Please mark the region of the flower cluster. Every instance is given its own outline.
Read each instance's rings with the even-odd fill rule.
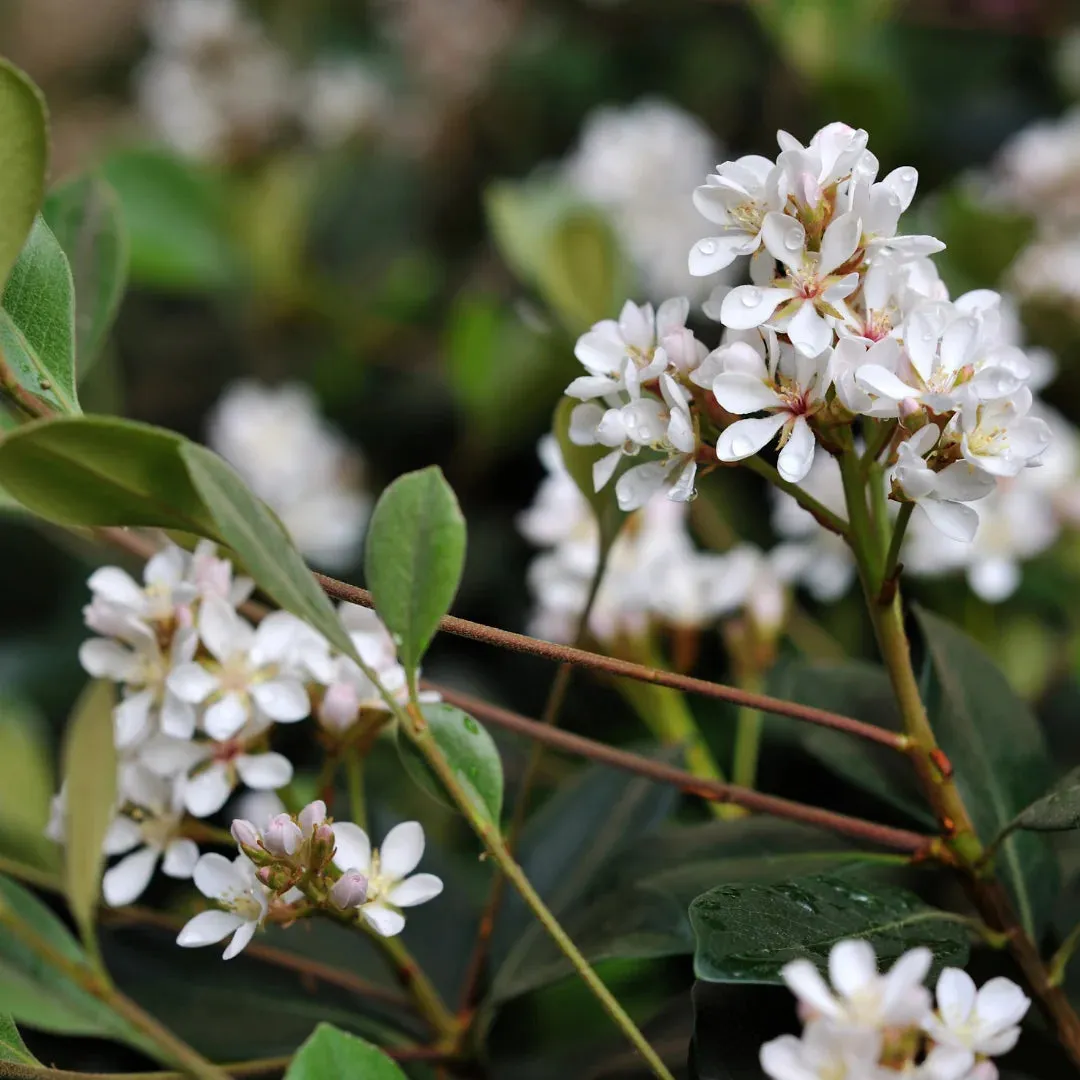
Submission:
[[[180,931],[176,942],[183,947],[202,947],[232,937],[223,955],[228,960],[240,952],[267,921],[289,923],[323,908],[341,916],[356,911],[374,932],[387,937],[400,933],[406,923],[401,909],[424,903],[442,893],[442,880],[431,874],[411,874],[424,854],[424,832],[418,822],[405,822],[390,830],[380,850],[373,850],[366,832],[351,822],[332,822],[322,801],[317,799],[294,816],[283,813],[272,818],[263,829],[244,819],[233,820],[231,831],[240,851],[233,861],[217,853],[203,854],[194,867],[194,882],[202,894],[220,906],[195,915]]]
[[[1051,441],[1049,426],[1032,412],[1031,380],[1039,367],[1012,341],[998,295],[982,289],[951,300],[928,257],[944,246],[933,237],[899,235],[899,218],[912,202],[918,178],[914,168],[900,167],[877,181],[878,161],[867,148],[867,133],[835,122],[820,130],[805,147],[783,131],[778,136],[781,151],[775,162],[754,155],[721,165],[693,195],[696,207],[717,226],[716,234],[693,245],[688,266],[696,276],[727,269],[739,256],[750,256],[750,284],[715,290],[704,310],[727,328],[722,344],[711,353],[688,328],[689,302],[669,299],[656,310],[627,303],[619,319],[600,322],[577,342],[576,355],[589,373],[572,381],[566,393],[582,402],[574,411],[571,437],[580,444],[611,447],[593,475],[597,491],[619,471],[622,456],[650,451],[649,460],[623,471],[615,483],[621,507],[636,509],[659,489],[678,502],[692,498],[699,463],[743,461],[778,439],[780,478],[797,484],[810,473],[818,445],[835,451],[852,439],[851,426],[860,418],[864,434],[885,434],[893,500],[914,504],[945,535],[970,541],[979,519],[970,505],[1039,461]]]
[[[148,561],[141,584],[117,567],[101,567],[90,576],[92,602],[83,610],[87,626],[97,635],[81,645],[80,662],[89,675],[118,683],[122,694],[113,714],[118,766],[116,817],[103,843],[106,854],[124,856],[104,874],[103,893],[112,906],[130,903],[145,890],[159,862],[166,875],[190,878],[199,855],[189,823],[219,813],[238,786],[269,793],[290,783],[294,767],[287,757],[269,748],[274,725],[299,722],[314,714],[332,741],[360,722],[380,726],[389,712],[378,688],[351,659],[335,653],[319,633],[289,613],[273,612],[253,626],[237,609],[253,589],[251,580],[234,576],[232,565],[204,541],[191,554],[172,544]],[[405,697],[406,680],[391,637],[373,611],[343,604],[339,615],[355,647],[388,693]],[[49,835],[62,842],[66,807],[63,790],[55,799]]]
[[[705,299],[709,287],[688,273],[685,251],[698,234],[700,219],[689,198],[717,156],[716,140],[698,118],[661,99],[645,99],[628,107],[603,106],[587,117],[577,147],[565,164],[565,176],[576,192],[607,211],[621,245],[633,263],[644,294],[654,302],[675,294],[685,294],[695,303]]]
[[[1019,1025],[1031,1003],[1018,986],[1004,977],[993,978],[979,989],[964,971],[946,967],[936,983],[936,1008],[923,984],[933,960],[928,948],[914,948],[899,958],[886,974],[879,974],[873,947],[864,941],[846,940],[833,947],[829,959],[830,987],[810,960],[795,960],[784,967],[783,978],[797,998],[805,1026],[801,1037],[785,1035],[761,1047],[761,1067],[771,1080],[808,1080],[812,1077],[829,1077],[838,1080],[879,1080],[901,1075],[916,1080],[996,1080],[998,1072],[992,1059],[1011,1050],[1020,1036]]]
[[[208,417],[208,444],[235,467],[255,493],[273,508],[303,554],[328,570],[348,569],[357,557],[371,501],[363,486],[363,461],[358,451],[321,415],[316,398],[307,386],[295,383],[272,387],[245,378],[229,385]]]
[[[786,605],[786,584],[797,579],[814,555],[809,547],[785,543],[767,554],[747,543],[722,554],[704,553],[695,547],[688,528],[688,505],[653,494],[621,531],[608,556],[604,576],[590,613],[589,632],[611,648],[621,639],[635,638],[654,624],[681,629],[700,629],[744,609],[761,632],[772,633],[782,624]],[[518,527],[527,540],[545,549],[531,564],[527,579],[536,604],[529,632],[553,641],[572,641],[597,568],[600,546],[595,517],[565,467],[555,438],[545,435],[538,450],[548,472],[530,508],[519,517]]]
[[[269,40],[260,24],[248,15],[236,0],[149,0],[146,21],[152,48],[136,75],[139,104],[153,127],[180,152],[199,158],[230,161],[261,149],[293,127],[301,129],[314,144],[325,146],[339,144],[380,122],[387,105],[387,92],[382,80],[356,60],[320,60],[309,70],[295,71],[288,57]]]

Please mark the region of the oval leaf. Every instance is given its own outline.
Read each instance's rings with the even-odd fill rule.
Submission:
[[[141,525],[176,529],[213,536],[213,526],[177,452],[184,441],[179,435],[147,425],[105,417],[66,418],[29,424],[6,436],[0,447],[0,480],[7,492],[30,510],[59,524],[80,526]]]
[[[89,683],[77,702],[69,723],[63,749],[63,770],[66,800],[64,879],[69,905],[84,941],[90,943],[94,934],[94,915],[97,907],[104,858],[103,841],[115,814],[117,762],[114,734],[113,711],[115,703],[115,685],[103,679]]]
[[[42,1067],[40,1062],[36,1059],[26,1046],[11,1016],[7,1014],[0,1014],[0,1062],[9,1062],[37,1067]]]
[[[621,269],[622,263],[615,234],[608,220],[595,211],[583,208],[568,213],[546,238],[545,256],[541,268],[540,285],[546,299],[569,332],[577,334],[616,311],[619,301],[626,290]]]
[[[49,965],[24,943],[6,921],[9,917],[28,927],[61,957],[91,973],[86,955],[61,921],[29,892],[9,879],[0,877],[0,906],[5,917],[0,923],[0,1011],[29,1027],[62,1034],[99,1036],[124,1042],[157,1059],[161,1051],[125,1020],[111,1011],[106,1004],[81,987],[69,974]]]
[[[4,132],[0,146],[0,204],[4,208],[0,220],[0,285],[5,281],[28,236],[43,196],[48,154],[46,107],[41,93],[28,77],[5,60],[0,59],[0,131]]]
[[[984,844],[1000,834],[1024,808],[1047,791],[1053,779],[1042,731],[1029,706],[1018,698],[997,666],[973,640],[949,623],[920,608],[914,608],[925,646],[926,663],[923,694],[930,720],[940,746],[952,764],[956,784]],[[997,864],[1012,894],[1024,928],[1037,940],[1056,898],[1060,871],[1046,838],[1024,833],[1013,833],[1001,842]]]
[[[454,599],[463,569],[466,540],[465,522],[454,493],[437,467],[432,467],[401,476],[385,489],[374,508],[366,541],[365,572],[380,617],[398,640],[400,657],[413,682],[422,657]]]
[[[259,587],[280,605],[318,630],[340,650],[355,657],[355,650],[330,601],[315,581],[281,522],[265,504],[249,490],[238,474],[221,458],[204,447],[182,441],[179,455],[187,469],[191,484],[214,523],[210,534],[219,538],[235,552]]]
[[[498,823],[501,815],[503,796],[503,774],[501,758],[494,741],[486,729],[475,719],[459,709],[443,703],[425,703],[420,707],[436,743],[474,804],[492,823]],[[454,805],[416,747],[399,728],[397,746],[405,769],[422,788],[449,807]]]
[[[84,376],[103,345],[119,306],[126,282],[128,259],[128,244],[116,192],[100,176],[88,173],[52,190],[46,200],[42,213],[68,258],[75,288],[75,353],[78,375]]]
[[[1049,793],[1026,808],[1013,820],[1003,833],[1018,829],[1033,831],[1065,831],[1080,828],[1080,767],[1065,776]]]
[[[285,1080],[325,1080],[332,1077],[338,1080],[406,1080],[405,1074],[382,1050],[358,1037],[341,1031],[326,1023],[320,1023],[313,1034],[302,1044],[285,1074]]]
[[[935,966],[963,966],[969,953],[967,928],[947,913],[928,907],[915,894],[899,889],[871,889],[856,881],[840,877],[819,875],[775,883],[738,883],[720,886],[696,898],[690,906],[690,918],[696,939],[695,975],[708,982],[781,983],[781,968],[792,959],[806,958],[826,972],[829,952],[838,941],[849,938],[866,939],[874,946],[879,962],[885,967],[913,946],[925,945],[934,952]]]
[[[71,415],[80,413],[75,382],[75,299],[71,271],[64,251],[43,218],[39,216],[34,221],[29,237],[11,269],[3,294],[0,315],[0,345],[6,360],[24,388],[60,412]]]

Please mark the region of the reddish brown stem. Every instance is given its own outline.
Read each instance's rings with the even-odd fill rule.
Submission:
[[[878,824],[726,783],[698,778],[684,770],[553,727],[441,685],[425,683],[428,688],[437,690],[445,700],[484,720],[567,752],[664,783],[676,786],[686,793],[712,801],[733,803],[749,810],[800,822],[883,846],[923,856],[936,855],[941,844],[938,838]]]

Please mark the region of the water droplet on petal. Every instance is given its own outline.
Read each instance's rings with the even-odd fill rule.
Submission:
[[[786,249],[793,252],[801,250],[803,243],[801,230],[793,229],[788,231],[784,238],[784,245]]]
[[[914,168],[908,167],[901,170],[900,175],[900,179],[905,183],[912,183],[916,178],[916,173]]]
[[[698,247],[699,251],[705,255],[712,255],[716,253],[718,246],[714,240],[707,239],[699,242]]]
[[[755,307],[761,303],[763,298],[760,288],[749,286],[744,288],[741,294],[741,301],[746,308],[751,308]]]

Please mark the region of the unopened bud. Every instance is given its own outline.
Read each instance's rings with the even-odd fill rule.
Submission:
[[[333,884],[329,892],[331,902],[337,907],[344,910],[360,906],[367,901],[368,882],[367,878],[357,870],[349,870]]]
[[[254,824],[245,819],[238,818],[233,820],[230,830],[233,839],[243,848],[258,848],[260,840],[260,835]]]
[[[314,828],[326,820],[326,806],[324,800],[315,800],[303,808],[298,815],[297,820],[303,836],[307,837],[311,836]]]
[[[302,833],[296,822],[287,814],[280,814],[271,819],[264,832],[263,845],[268,851],[277,856],[284,857],[294,854],[302,841]]]
[[[289,868],[278,865],[268,865],[259,868],[256,872],[257,879],[277,895],[285,892],[292,887],[294,883],[292,873]]]
[[[334,853],[336,844],[332,828],[329,824],[322,822],[313,829],[310,847],[310,865],[313,870],[322,869],[331,859]]]

